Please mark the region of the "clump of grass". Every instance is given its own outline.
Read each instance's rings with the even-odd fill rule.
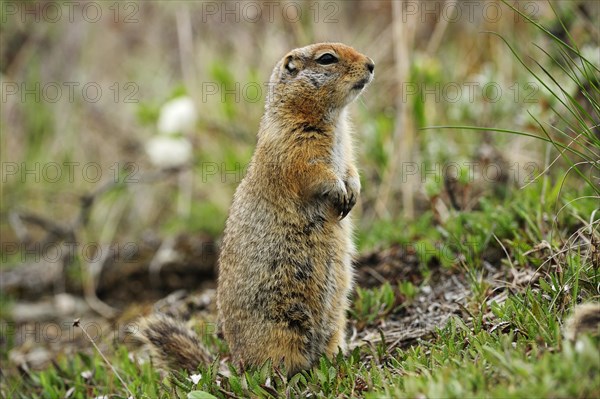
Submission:
[[[396,307],[396,295],[393,288],[389,282],[385,282],[382,286],[374,289],[364,289],[357,286],[356,293],[356,298],[351,312],[352,318],[356,320],[361,328],[367,325],[372,324],[378,320],[383,318],[391,312]]]

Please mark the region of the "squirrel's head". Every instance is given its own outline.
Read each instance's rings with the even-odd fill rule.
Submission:
[[[305,113],[312,115],[340,110],[354,100],[372,80],[374,75],[374,63],[371,59],[348,46],[338,43],[320,43],[292,50],[275,66],[271,77],[269,94],[267,105],[291,107],[299,114]]]

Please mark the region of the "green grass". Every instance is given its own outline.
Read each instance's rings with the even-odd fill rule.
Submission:
[[[566,317],[578,302],[599,300],[600,271],[585,255],[585,248],[546,263],[537,252],[526,252],[546,238],[557,253],[563,242],[556,237],[551,241],[553,220],[536,219],[535,210],[545,212],[555,207],[554,203],[546,203],[540,210],[538,187],[534,184],[499,201],[486,200],[478,211],[454,214],[447,222],[447,234],[440,233],[439,240],[451,244],[457,256],[454,261],[441,266],[469,283],[472,295],[467,298],[465,314],[452,317],[447,325],[437,329],[431,337],[404,348],[389,348],[381,322],[395,317],[419,295],[421,287],[405,282],[395,285],[389,283],[372,289],[358,288],[350,314],[351,322],[361,329],[380,329],[385,342],[358,347],[347,357],[339,356],[335,359],[322,359],[317,367],[287,379],[284,370],[274,369],[271,364],[239,374],[232,365],[228,376],[219,373],[218,363],[199,366],[200,380],[196,386],[182,373],[163,375],[149,362],[139,362],[140,350],[115,343],[106,346],[106,355],[135,397],[143,398],[196,397],[368,397],[550,397],[587,398],[600,396],[600,338],[585,336],[575,345],[562,339],[561,327]],[[3,371],[2,392],[11,398],[63,398],[69,391],[74,399],[106,395],[125,398],[129,395],[117,377],[90,345],[89,350],[72,357],[63,356],[52,366],[40,372],[30,372],[25,379],[12,371]],[[492,233],[504,244],[508,255],[495,266],[505,278],[505,283],[488,280],[482,265],[485,251],[500,244],[489,237]],[[539,271],[541,277],[531,283],[510,287],[510,271]],[[560,224],[569,231],[578,228],[573,214],[587,209],[567,209],[560,217],[570,225]],[[226,354],[226,348],[212,335],[206,342],[214,353]],[[465,246],[457,245],[468,240],[482,243],[467,256],[458,257]],[[522,212],[514,212],[506,202],[520,203]],[[507,297],[498,304],[495,293],[507,290]],[[583,195],[591,188],[583,186],[578,194]],[[436,263],[435,254],[429,261],[430,268]],[[413,239],[424,238],[415,230]],[[424,229],[421,234],[429,234],[429,229]]]

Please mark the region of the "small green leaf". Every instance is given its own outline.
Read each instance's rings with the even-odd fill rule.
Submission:
[[[329,371],[329,381],[333,381],[336,377],[337,375],[337,371],[335,367],[331,366],[328,371]]]

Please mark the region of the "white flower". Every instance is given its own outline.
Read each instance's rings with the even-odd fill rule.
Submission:
[[[88,380],[92,378],[93,374],[90,370],[85,370],[80,373],[81,377],[85,379],[86,380]]]
[[[189,141],[185,138],[157,136],[150,139],[146,144],[146,151],[153,165],[160,168],[169,168],[180,167],[189,161],[192,156],[192,147]]]
[[[158,121],[158,131],[163,134],[171,134],[185,132],[191,130],[195,125],[198,117],[194,102],[191,98],[186,96],[187,97],[178,97],[164,104],[161,109]]]
[[[188,378],[194,383],[192,384],[197,385],[200,380],[201,380],[202,376],[201,374],[193,374]]]

